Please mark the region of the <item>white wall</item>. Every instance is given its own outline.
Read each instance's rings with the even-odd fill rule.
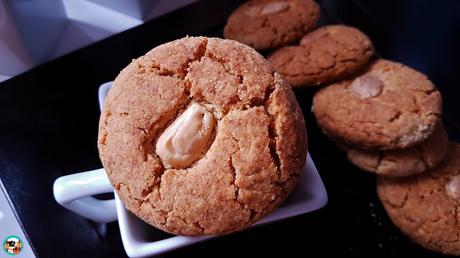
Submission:
[[[162,15],[199,0],[68,0],[0,0],[0,82],[30,69],[35,66],[63,55],[82,47],[133,27],[141,24],[146,21]]]

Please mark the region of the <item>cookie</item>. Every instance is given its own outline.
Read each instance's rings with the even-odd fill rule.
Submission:
[[[424,141],[432,134],[441,114],[442,101],[440,93],[426,76],[400,63],[380,59],[369,65],[364,72],[350,79],[333,84],[322,89],[315,94],[312,109],[318,123],[325,133],[332,137],[337,138],[354,147],[365,149],[374,148],[383,150],[408,148]]]
[[[291,86],[296,87],[305,87],[328,83],[342,79],[355,73],[366,65],[374,53],[372,44],[368,37],[360,31],[351,27],[340,25],[331,25],[322,27],[304,36],[300,42],[300,46],[286,46],[275,51],[268,59],[273,65],[276,71],[280,73]]]
[[[292,91],[264,58],[253,49],[235,41],[201,37],[188,37],[158,46],[143,56],[132,61],[117,77],[108,95],[100,120],[98,145],[101,159],[110,180],[127,209],[151,225],[168,232],[180,235],[195,235],[216,234],[240,230],[249,226],[277,208],[294,187],[305,164],[307,149],[304,119]]]
[[[379,151],[380,150],[366,150],[350,147],[345,145],[345,149],[348,159],[356,166],[366,171],[373,172],[380,175],[394,177],[401,177],[421,173],[434,167],[441,162],[445,155],[449,144],[447,134],[441,122],[439,122],[434,131],[423,143],[407,149]]]
[[[320,10],[318,5],[312,0],[253,0],[243,4],[231,14],[224,29],[224,36],[229,39],[237,40],[254,48],[260,50],[275,48],[294,42],[300,38],[306,33],[315,27],[320,15]]]
[[[382,203],[393,223],[416,242],[428,249],[450,255],[460,255],[460,229],[458,208],[460,208],[460,145],[456,143],[451,143],[445,159],[441,164],[429,172],[403,178],[397,178],[379,177],[377,185],[378,195]]]

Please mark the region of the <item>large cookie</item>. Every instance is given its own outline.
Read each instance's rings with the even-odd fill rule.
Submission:
[[[318,123],[326,134],[344,141],[348,144],[359,148],[396,149],[408,148],[424,141],[433,131],[441,113],[442,100],[438,91],[426,76],[404,65],[394,62],[380,59],[374,62],[362,73],[351,79],[339,82],[326,87],[315,94],[312,108]]]
[[[320,10],[318,5],[312,0],[253,0],[243,4],[231,14],[224,29],[224,35],[226,38],[233,39],[251,46],[256,49],[260,50],[279,47],[297,40],[315,27],[320,15]]]
[[[101,159],[111,182],[127,209],[155,227],[175,234],[190,235],[215,234],[240,230],[259,220],[278,207],[296,184],[306,160],[306,133],[303,116],[292,91],[264,58],[253,49],[235,41],[201,37],[187,37],[157,47],[128,65],[116,78],[107,98],[100,122],[98,145]]]
[[[286,46],[275,51],[268,59],[273,65],[276,71],[280,73],[291,86],[298,87],[305,87],[333,82],[344,78],[353,74],[365,66],[374,53],[372,44],[368,37],[360,31],[351,27],[340,25],[331,25],[322,27],[304,36],[300,42],[300,46]]]
[[[460,196],[460,145],[456,143],[451,143],[445,159],[440,165],[428,173],[424,173],[409,177],[401,178],[397,178],[379,177],[377,187],[379,197],[394,224],[419,244],[429,249],[446,254],[455,255],[460,255],[460,226],[459,222]]]
[[[441,122],[440,122],[432,134],[422,143],[406,149],[394,150],[365,150],[344,145],[343,146],[347,154],[348,159],[355,165],[364,170],[381,175],[393,177],[401,177],[421,173],[434,167],[442,161],[447,151],[449,144],[447,134]]]

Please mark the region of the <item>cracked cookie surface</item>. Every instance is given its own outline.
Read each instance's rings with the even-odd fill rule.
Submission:
[[[430,135],[423,143],[407,149],[395,150],[365,150],[351,147],[344,144],[341,144],[346,153],[349,160],[355,165],[364,170],[384,176],[397,177],[402,177],[424,172],[434,167],[441,162],[445,155],[449,144],[447,134],[440,120],[432,135]]]
[[[171,233],[182,235],[216,234],[240,230],[259,220],[279,206],[296,184],[305,163],[307,150],[305,126],[303,116],[292,91],[264,58],[253,49],[235,41],[201,37],[188,37],[158,46],[143,56],[133,61],[119,74],[108,94],[100,122],[98,145],[101,159],[111,182],[126,208],[151,225]],[[165,165],[156,152],[156,146],[159,136],[192,105],[198,105],[211,113],[216,120],[212,135],[202,154],[190,164],[180,168]]]
[[[368,37],[360,31],[351,27],[340,25],[328,25],[320,28],[314,31],[309,33],[302,38],[299,46],[286,46],[275,51],[268,59],[273,65],[276,71],[280,73],[291,86],[296,87],[305,87],[328,83],[342,79],[353,74],[365,66],[374,53],[372,44]]]
[[[362,72],[353,78],[333,84],[317,92],[314,97],[312,109],[318,123],[326,134],[339,139],[352,146],[365,149],[373,148],[386,150],[407,148],[423,142],[433,131],[441,113],[442,102],[440,94],[426,76],[410,68],[399,63],[380,59],[372,63]]]
[[[231,14],[224,29],[224,37],[231,39],[236,40],[259,50],[274,48],[291,43],[297,40],[315,27],[320,15],[320,10],[318,5],[312,0],[253,0],[243,4]]]
[[[458,211],[460,203],[460,183],[460,145],[456,143],[450,143],[449,149],[446,157],[440,165],[428,172],[404,178],[397,178],[379,177],[377,184],[378,195],[389,216],[395,225],[414,240],[426,248],[446,254],[455,255],[460,255],[460,226],[459,221],[460,215]]]

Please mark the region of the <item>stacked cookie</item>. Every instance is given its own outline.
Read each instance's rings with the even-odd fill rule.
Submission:
[[[411,176],[397,178],[380,176],[377,181],[377,189],[378,195],[384,207],[394,224],[415,241],[428,249],[450,255],[460,255],[460,224],[458,223],[460,215],[458,211],[460,207],[460,145],[456,143],[449,143],[447,154],[441,163],[429,171]]]
[[[364,170],[378,174],[377,189],[379,198],[394,224],[415,241],[428,249],[447,254],[460,255],[460,228],[457,210],[460,206],[460,145],[448,142],[448,137],[441,120],[441,96],[432,83],[422,74],[404,65],[390,61],[380,59],[373,62],[363,71],[351,78],[330,85],[320,90],[314,97],[312,109],[320,126],[327,135],[336,142],[340,149],[344,150],[352,163]]]
[[[312,110],[320,127],[346,154],[349,160],[361,169],[378,175],[377,189],[379,197],[392,221],[405,233],[426,248],[447,254],[460,255],[460,215],[457,211],[460,206],[460,145],[449,141],[441,119],[442,101],[440,93],[425,75],[400,63],[382,59],[373,59],[374,49],[368,37],[357,29],[341,25],[330,25],[315,29],[320,13],[319,8],[312,0],[253,0],[244,4],[231,15],[225,28],[225,36],[249,45],[260,51],[270,49],[268,59],[276,70],[294,88],[303,88],[320,85],[326,86],[315,93]]]
[[[334,82],[352,75],[364,67],[369,61],[374,53],[373,47],[368,37],[360,31],[354,28],[342,25],[330,25],[315,29],[320,16],[320,7],[312,0],[255,0],[247,2],[234,11],[228,20],[224,30],[224,37],[244,43],[260,51],[270,50],[271,54],[267,57],[274,67],[292,87],[306,87]]]
[[[307,34],[301,38],[299,45],[285,46],[273,52],[268,58],[278,72],[283,75],[288,83],[293,87],[307,87],[329,83],[342,79],[354,74],[361,69],[367,64],[374,53],[373,47],[368,37],[357,29],[351,27],[340,25],[331,25],[318,28],[312,32]]]
[[[224,29],[224,37],[235,40],[248,45],[259,51],[263,50],[276,48],[296,42],[297,40],[315,27],[320,15],[320,10],[318,5],[312,0],[253,0],[245,3],[235,10],[230,16]]]
[[[440,94],[431,82],[422,74],[404,65],[386,60],[380,59],[373,62],[363,71],[351,78],[330,85],[317,92],[313,100],[313,111],[318,123],[325,133],[337,142],[346,153],[350,161],[364,170],[391,177],[400,177],[423,172],[435,166],[443,159],[447,149],[448,142],[446,133],[440,120],[442,100]]]
[[[312,110],[320,127],[346,154],[350,161],[363,170],[379,175],[377,186],[378,195],[393,223],[416,242],[428,249],[446,254],[460,255],[460,228],[457,210],[460,205],[460,145],[450,142],[441,120],[442,100],[440,93],[426,76],[415,70],[397,62],[381,59],[372,61],[363,68],[340,81],[328,85],[314,95]],[[322,81],[318,80],[319,85],[331,80],[340,80],[341,75],[337,74]],[[301,85],[313,85],[314,83],[303,81]],[[368,58],[364,51],[362,59]]]

